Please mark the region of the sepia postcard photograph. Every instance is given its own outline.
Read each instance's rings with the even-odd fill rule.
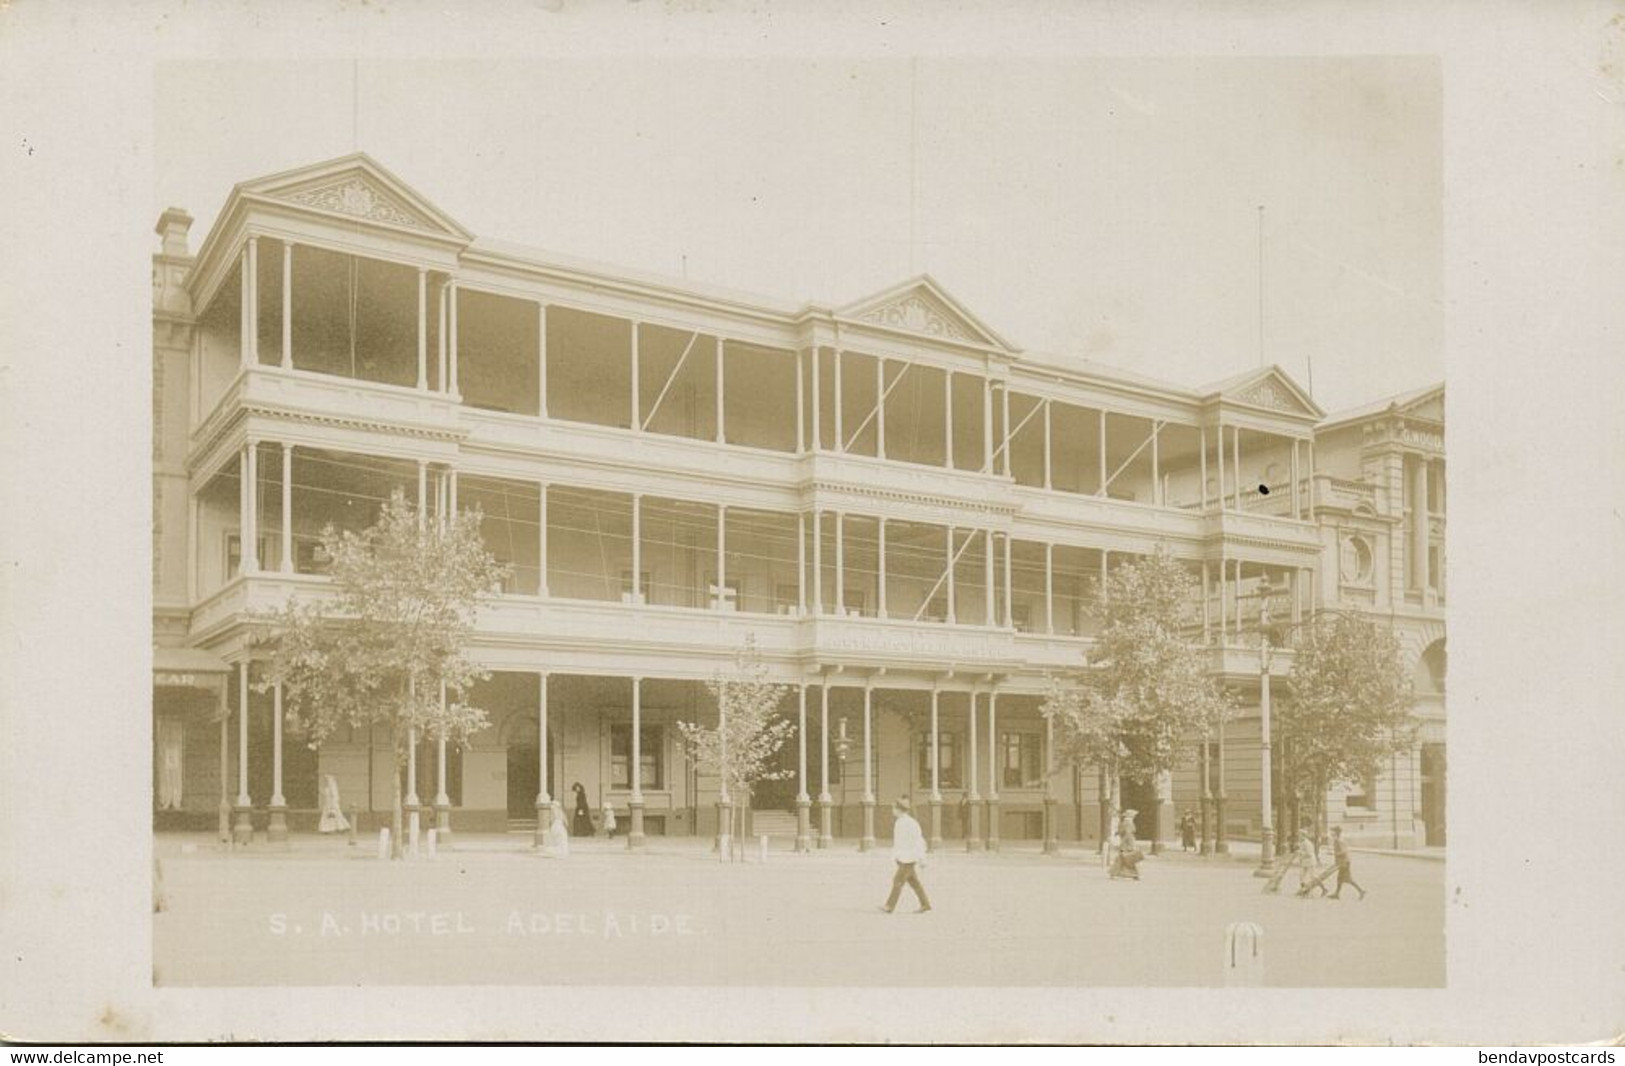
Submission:
[[[141,165],[115,177],[130,240],[104,287],[135,326],[105,387],[81,378],[86,420],[121,419],[117,522],[103,529],[120,572],[116,676],[75,680],[117,695],[118,728],[84,764],[96,807],[110,806],[127,1005],[80,1022],[0,1019],[21,1038],[205,1039],[1411,1042],[1611,1039],[1619,1013],[1557,1014],[1561,983],[1521,1018],[1494,1007],[1492,965],[1518,966],[1546,921],[1597,919],[1576,1005],[1619,991],[1618,849],[1590,858],[1561,840],[1618,838],[1619,781],[1573,803],[1621,741],[1616,717],[1531,742],[1528,693],[1457,687],[1451,645],[1547,616],[1487,605],[1494,550],[1531,551],[1476,500],[1510,488],[1491,418],[1521,419],[1482,394],[1500,365],[1459,350],[1455,204],[1495,188],[1486,172],[1456,167],[1464,83],[1489,77],[1417,27],[1300,42],[1261,31],[1245,48],[1220,43],[1245,17],[1205,13],[1206,44],[1161,42],[1134,16],[1043,5],[992,48],[958,6],[913,46],[858,10],[558,1],[508,7],[503,18],[560,23],[596,48],[435,46],[421,20],[371,36],[360,7],[294,5],[346,32],[300,51],[292,19],[266,16],[277,48],[166,41],[132,59]],[[1614,122],[1603,153],[1624,152],[1625,22],[1573,4]],[[1113,29],[1113,46],[1044,42],[1045,28],[1092,16]],[[155,4],[145,34],[199,30],[211,19]],[[1571,468],[1540,493],[1619,485]],[[1531,747],[1552,763],[1522,778],[1512,768]],[[1617,607],[1596,606],[1595,635],[1618,630]],[[48,806],[7,810],[8,837]],[[772,44],[738,38],[780,13]]]
[[[1418,59],[556,63],[163,66],[159,69],[154,278],[154,968],[158,984],[820,984],[1440,986],[1445,979],[1447,482],[1440,318],[1440,94],[1437,62]],[[538,100],[473,176],[463,164],[467,112],[507,127],[496,100]],[[338,103],[316,127],[287,94]],[[221,108],[256,136],[244,145],[209,120]],[[824,128],[849,130],[832,162]]]

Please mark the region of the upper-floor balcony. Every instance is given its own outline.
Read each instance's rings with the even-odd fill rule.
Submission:
[[[669,659],[676,671],[695,671],[694,663],[711,663],[726,657],[752,637],[769,660],[906,672],[987,672],[1003,674],[1079,660],[1084,641],[1070,640],[1070,655],[1036,643],[1018,639],[1013,628],[979,625],[948,625],[912,617],[880,618],[853,612],[844,615],[816,614],[789,609],[776,613],[740,611],[728,601],[708,608],[689,608],[643,602],[611,602],[517,594],[489,596],[479,612],[474,641],[477,658],[500,658],[507,653],[546,650],[550,663],[600,665],[607,658]],[[297,597],[306,602],[329,601],[333,591],[326,577],[259,571],[237,577],[194,607],[191,624],[192,640],[201,643],[222,639]],[[1029,663],[1029,652],[1044,651]]]
[[[809,341],[788,324],[733,335],[725,320],[680,324],[651,309],[649,320],[606,312],[583,293],[576,304],[474,288],[443,272],[262,237],[200,314],[193,408],[194,452],[244,405],[380,432],[455,439],[464,461],[495,471],[528,461],[700,484],[728,480],[801,492],[813,506],[841,507],[864,496],[917,501],[947,521],[974,514],[992,525],[1021,509],[1054,522],[1083,521],[1190,539],[1210,529],[1191,516],[1233,511],[1285,527],[1308,513],[1297,493],[1260,504],[1255,486],[1286,480],[1304,464],[1304,437],[1212,420],[1192,404],[1182,415],[1103,407],[1101,397],[1069,392],[1059,378],[1028,384],[997,364],[942,363]]]

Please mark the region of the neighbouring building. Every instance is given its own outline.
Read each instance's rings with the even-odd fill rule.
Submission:
[[[1425,731],[1419,749],[1376,780],[1334,797],[1334,817],[1364,840],[1444,840],[1442,387],[1330,418],[1276,366],[1197,389],[1015,348],[926,276],[839,307],[779,301],[587,263],[474,237],[369,157],[357,155],[238,184],[194,256],[185,211],[165,211],[154,266],[154,796],[157,827],[229,825],[241,837],[311,827],[327,774],[370,827],[390,808],[391,754],[384,735],[342,735],[315,751],[282,725],[277,691],[260,692],[250,613],[325,592],[322,528],[364,529],[397,489],[430,510],[481,508],[485,541],[513,576],[481,613],[474,654],[493,674],[472,694],[493,722],[465,751],[419,743],[413,771],[425,816],[462,830],[533,825],[539,797],[568,800],[573,783],[614,806],[634,837],[715,832],[716,785],[685,759],[676,723],[715,718],[705,685],[752,635],[804,729],[782,755],[793,773],[752,796],[756,831],[795,834],[808,844],[889,836],[889,798],[911,794],[932,837],[987,848],[1009,840],[1092,840],[1099,831],[1102,798],[1094,774],[1052,767],[1040,705],[1048,673],[1078,669],[1091,643],[1096,578],[1163,544],[1199,574],[1205,594],[1190,615],[1218,673],[1252,704],[1197,766],[1124,793],[1163,839],[1204,788],[1226,797],[1224,828],[1235,838],[1259,832],[1259,606],[1285,624],[1326,605],[1369,612],[1398,626],[1415,661]]]

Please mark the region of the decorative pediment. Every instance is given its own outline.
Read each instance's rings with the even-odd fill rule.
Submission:
[[[470,235],[455,222],[367,156],[358,154],[253,181],[241,187],[243,193],[348,217],[445,236],[467,239]]]
[[[1230,379],[1213,387],[1210,393],[1221,400],[1294,415],[1320,418],[1325,414],[1302,389],[1279,367],[1273,366]]]
[[[847,306],[838,313],[843,318],[895,330],[980,346],[1010,350],[1010,346],[950,296],[928,276],[921,276],[892,289]]]
[[[1408,403],[1400,406],[1399,413],[1408,418],[1443,423],[1445,419],[1443,387],[1440,387],[1425,394]]]
[[[1290,412],[1302,411],[1302,406],[1294,401],[1290,395],[1276,385],[1273,381],[1265,380],[1238,394],[1236,398],[1244,402]]]
[[[422,229],[436,229],[427,218],[405,206],[400,201],[359,174],[291,191],[278,197],[292,202],[382,222]]]

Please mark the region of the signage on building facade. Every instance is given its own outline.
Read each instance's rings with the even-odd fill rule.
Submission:
[[[1408,426],[1401,426],[1399,433],[1399,438],[1403,443],[1436,451],[1443,451],[1444,445],[1442,433],[1419,430]]]

